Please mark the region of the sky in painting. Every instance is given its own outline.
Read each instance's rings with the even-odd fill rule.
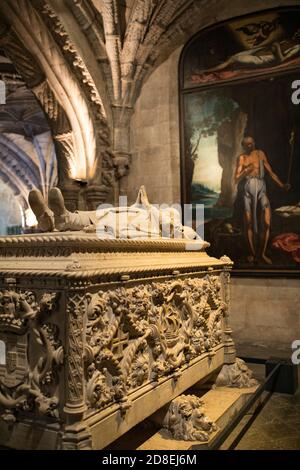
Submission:
[[[221,185],[222,169],[218,161],[218,156],[217,135],[216,134],[206,137],[202,137],[199,144],[197,152],[197,157],[195,161],[194,171],[193,176],[193,183],[201,184],[214,191],[219,193],[221,189]]]

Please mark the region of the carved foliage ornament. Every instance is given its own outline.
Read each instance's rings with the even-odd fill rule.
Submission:
[[[68,361],[68,402],[81,403],[83,392],[83,385],[82,381],[83,371],[83,362],[82,353],[83,345],[82,341],[83,321],[83,315],[85,304],[84,297],[80,294],[75,292],[69,297],[69,301],[67,307],[67,317],[69,320],[69,329],[68,334],[69,338]]]
[[[126,288],[122,288],[88,295],[85,356],[85,372],[87,405],[91,408],[102,408],[115,401],[125,400],[125,396],[131,391],[151,381],[157,381],[162,377],[179,373],[181,366],[204,353],[214,354],[213,348],[222,342],[224,304],[221,298],[221,287],[219,277],[210,275],[202,279],[189,279],[152,283]]]
[[[5,345],[5,358],[0,365],[0,416],[9,421],[15,421],[17,411],[26,412],[34,412],[39,415],[57,416],[58,400],[55,393],[58,380],[57,371],[63,360],[63,350],[59,338],[58,326],[48,321],[55,307],[58,295],[54,293],[45,293],[39,298],[33,292],[17,292],[14,286],[9,286],[4,290],[0,290],[0,339]]]

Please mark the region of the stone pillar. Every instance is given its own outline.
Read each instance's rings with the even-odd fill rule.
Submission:
[[[87,187],[85,191],[86,205],[86,209],[92,211],[92,210],[96,210],[98,208],[99,204],[106,202],[107,188],[105,185],[100,185],[92,184]]]
[[[116,172],[118,183],[117,193],[116,195],[117,199],[121,196],[127,196],[128,190],[127,185],[128,181],[127,177],[130,169],[131,158],[130,133],[130,123],[133,111],[133,107],[127,107],[113,106],[114,132],[114,136],[113,143],[114,149]]]
[[[66,208],[72,212],[76,211],[79,207],[78,208],[79,200],[80,185],[74,180],[70,180],[60,188],[64,197],[65,203]]]
[[[232,330],[229,323],[230,303],[230,272],[233,264],[231,260],[227,256],[223,256],[220,260],[228,262],[227,266],[224,266],[224,272],[222,273],[222,277],[224,304],[225,311],[224,312],[224,343],[225,347],[224,354],[224,364],[234,364],[236,360],[236,352],[235,345],[232,338]]]
[[[131,154],[127,152],[116,152],[114,161],[116,168],[116,175],[118,183],[118,193],[117,197],[127,196],[128,184],[128,175],[130,170],[131,158]]]
[[[67,317],[66,321],[68,326],[66,333],[66,356],[67,358],[65,382],[66,386],[66,399],[64,409],[68,425],[76,421],[80,420],[87,408],[85,401],[84,376],[84,319],[86,303],[85,294],[84,290],[74,289],[68,291],[66,313],[67,311]]]

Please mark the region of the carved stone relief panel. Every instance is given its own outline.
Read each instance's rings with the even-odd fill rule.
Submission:
[[[214,348],[223,342],[223,319],[225,307],[221,294],[221,285],[219,277],[214,275],[207,275],[202,278],[190,278],[150,282],[129,287],[122,287],[107,291],[102,290],[87,296],[85,363],[86,402],[89,409],[100,409],[116,401],[125,401],[130,392],[150,382],[158,381],[163,377],[173,374],[180,374],[181,367],[205,353],[214,354]]]
[[[63,361],[63,350],[60,339],[58,326],[51,321],[51,315],[57,306],[58,297],[57,293],[45,292],[38,294],[28,291],[18,291],[14,285],[9,285],[0,290],[0,339],[5,345],[5,356],[0,366],[0,417],[10,422],[14,422],[18,414],[26,412],[32,417],[32,415],[53,417],[58,419],[58,406],[59,402],[57,390],[58,378],[58,370]]]

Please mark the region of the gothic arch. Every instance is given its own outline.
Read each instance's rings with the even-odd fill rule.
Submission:
[[[3,164],[5,163],[6,167],[9,168],[18,175],[22,176],[24,182],[27,186],[29,188],[39,187],[40,183],[40,179],[39,170],[35,163],[28,157],[29,156],[13,142],[3,134],[0,134],[0,147],[1,159]]]
[[[107,115],[101,99],[92,79],[81,58],[49,6],[42,2],[42,8],[40,15],[27,0],[8,1],[5,6],[1,7],[5,19],[10,28],[6,30],[1,39],[1,45],[41,104],[48,118],[56,146],[58,162],[60,186],[64,188],[72,185],[75,179],[82,179],[94,184],[101,184],[101,163],[103,155],[107,155],[107,150],[110,146],[110,132],[107,122]],[[47,17],[47,21],[42,19],[43,15]],[[74,192],[78,192],[77,186]],[[75,198],[79,195],[73,194]]]
[[[16,172],[12,169],[7,167],[6,162],[2,157],[1,151],[0,153],[1,158],[0,165],[0,177],[3,182],[7,184],[12,190],[16,197],[20,197],[24,203],[24,207],[28,208],[27,197],[28,199],[28,194],[29,190],[33,187],[28,180],[24,182],[23,176],[25,175],[21,172]]]

